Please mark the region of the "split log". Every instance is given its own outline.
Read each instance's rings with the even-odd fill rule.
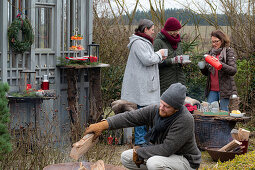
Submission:
[[[239,138],[238,134],[238,130],[237,129],[233,129],[232,128],[231,133],[232,138],[238,141],[240,141]]]
[[[236,148],[242,144],[242,143],[236,140],[234,140],[232,141],[218,150],[219,151],[225,152],[230,151]]]
[[[250,133],[250,131],[240,128],[239,127],[238,134],[240,141],[248,141]]]
[[[79,141],[73,144],[73,147],[70,153],[70,157],[71,157],[76,160],[77,160],[83,155],[92,147],[98,142],[98,138],[95,142],[92,142],[92,140],[94,136],[94,134],[88,134],[86,135]]]
[[[105,170],[105,168],[104,161],[102,160],[98,160],[98,161],[91,165],[91,170]]]
[[[80,166],[78,170],[87,170],[83,165],[81,161],[80,163]]]

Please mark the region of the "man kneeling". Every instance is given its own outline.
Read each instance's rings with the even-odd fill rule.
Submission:
[[[145,125],[152,127],[145,137],[149,145],[142,147],[135,147],[132,149],[124,151],[121,155],[122,164],[129,169],[147,169],[151,170],[170,169],[174,170],[195,169],[199,167],[201,160],[201,153],[198,148],[195,140],[194,127],[194,118],[183,104],[186,96],[186,87],[180,83],[174,83],[161,95],[160,105],[151,105],[137,110],[125,112],[108,118],[104,121],[91,125],[86,129],[85,134],[91,133],[95,133],[94,137],[95,139],[101,134],[103,130],[110,129],[110,130]]]

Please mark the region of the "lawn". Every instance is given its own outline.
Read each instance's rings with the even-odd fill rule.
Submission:
[[[100,143],[99,143],[93,148],[89,151],[83,159],[90,160],[88,161],[94,162],[101,159],[102,160],[106,163],[112,164],[115,165],[121,165],[120,158],[121,153],[125,150],[128,149],[132,148],[132,146],[128,145],[107,145],[106,142]],[[216,168],[217,164],[217,162],[214,162],[206,151],[202,151],[202,161],[199,169],[211,169]],[[251,151],[255,150],[255,137],[251,137],[249,140],[249,145],[248,152]]]

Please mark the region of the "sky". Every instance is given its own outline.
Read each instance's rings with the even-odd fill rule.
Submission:
[[[165,9],[171,8],[175,8],[179,9],[184,7],[175,1],[173,0],[165,0]],[[148,0],[140,0],[142,6],[142,8],[139,4],[139,7],[137,8],[142,9],[143,6],[144,8],[145,6],[145,9],[149,10],[150,5]],[[127,2],[130,6],[134,6],[136,2],[136,0],[128,0]],[[154,6],[155,4],[155,0],[151,0],[151,1],[153,4]],[[158,0],[157,1],[158,3]]]
[[[208,4],[206,4],[206,1],[212,3],[218,14],[222,14],[223,13],[221,7],[221,5],[219,5],[219,0],[152,0],[151,1],[155,9],[160,9],[159,8],[155,8],[155,5],[159,6],[159,2],[163,2],[164,1],[164,9],[169,9],[174,8],[179,9],[183,9],[187,8],[192,10],[196,12],[205,14],[205,13],[209,14],[213,12],[212,11]],[[125,7],[126,11],[127,9],[129,13],[133,10],[135,6],[136,0],[109,0],[111,1],[111,4],[116,15],[118,15],[118,12],[116,4],[117,1],[120,2],[124,2],[126,6]],[[150,4],[149,2],[150,0],[139,0],[138,10],[142,10],[148,11],[150,8]],[[108,0],[97,0],[103,2],[98,5],[98,11],[104,11],[104,9],[110,9],[104,4],[108,4]],[[155,4],[156,1],[156,5]]]
[[[204,2],[206,1],[196,0],[164,0],[164,5],[165,7],[163,8],[167,9],[170,8],[183,9],[186,7],[190,8],[195,11],[197,11],[197,6],[193,5],[195,4],[198,5],[202,8],[207,9],[209,9],[209,6]],[[150,4],[149,5],[149,0],[138,0],[141,2],[141,6],[139,5],[138,9],[142,10],[144,8],[145,10],[149,10]],[[130,9],[133,9],[135,5],[136,1],[137,0],[125,0],[125,2]],[[214,3],[216,8],[217,8],[218,13],[221,13],[220,5],[217,5],[217,1],[219,0],[207,0],[210,2]],[[154,7],[155,5],[155,1],[157,2],[157,4],[158,6],[158,2],[163,1],[163,0],[151,0],[151,1],[153,4]]]

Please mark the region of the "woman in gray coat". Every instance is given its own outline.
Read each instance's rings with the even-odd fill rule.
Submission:
[[[130,38],[130,43],[127,45],[130,51],[127,62],[124,75],[121,93],[121,99],[138,104],[138,108],[152,104],[158,104],[160,97],[160,91],[159,76],[158,63],[163,61],[164,50],[162,49],[156,52],[154,52],[152,35],[154,34],[154,23],[148,19],[144,19],[140,21],[138,28],[134,31],[136,32]],[[135,145],[141,145],[145,143],[144,136],[146,133],[146,126],[140,127],[135,127]]]

